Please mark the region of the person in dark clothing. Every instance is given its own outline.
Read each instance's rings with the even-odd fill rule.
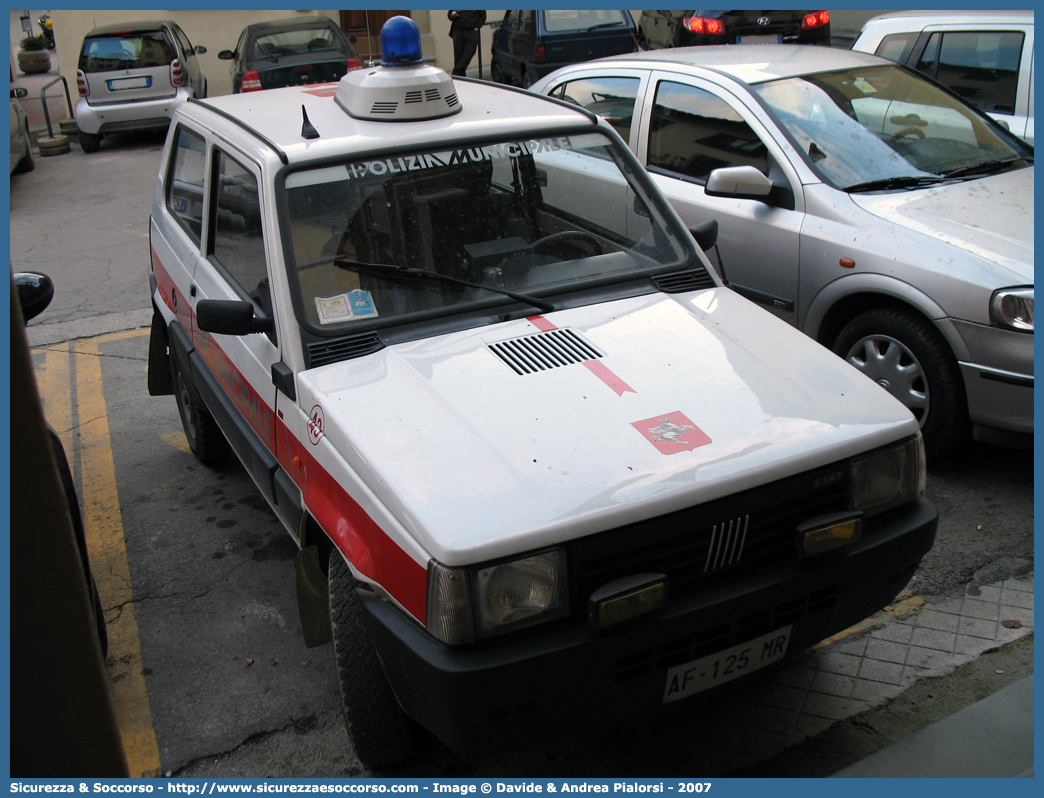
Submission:
[[[479,46],[481,26],[485,24],[487,12],[475,10],[447,11],[447,16],[451,23],[450,35],[453,40],[454,52],[454,65],[451,75],[458,76],[466,76],[468,66]]]

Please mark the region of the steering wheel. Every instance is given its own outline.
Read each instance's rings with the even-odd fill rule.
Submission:
[[[594,255],[599,255],[603,253],[602,244],[595,236],[587,232],[578,230],[566,230],[550,234],[535,241],[529,247],[534,253],[538,253],[550,246],[566,243],[573,244],[581,244]]]
[[[918,127],[907,127],[900,130],[890,136],[887,143],[892,144],[897,143],[900,139],[907,138],[918,140],[925,138],[925,132]]]

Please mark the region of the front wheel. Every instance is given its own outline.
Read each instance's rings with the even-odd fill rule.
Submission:
[[[887,390],[907,407],[917,420],[924,436],[928,456],[939,456],[963,442],[968,437],[969,427],[965,396],[958,365],[947,344],[929,321],[909,310],[898,308],[881,308],[860,314],[845,326],[834,343],[832,350]]]
[[[332,634],[344,719],[349,737],[360,761],[368,767],[384,767],[404,761],[413,751],[407,720],[388,682],[370,635],[363,609],[356,595],[360,586],[339,551],[331,552],[328,574],[329,604]]]

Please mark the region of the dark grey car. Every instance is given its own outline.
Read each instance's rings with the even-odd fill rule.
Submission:
[[[296,85],[337,82],[348,70],[362,68],[363,64],[353,46],[354,37],[349,37],[326,16],[274,20],[248,25],[242,32],[234,50],[224,50],[218,53],[219,59],[231,61],[231,75],[234,93],[254,91]]]

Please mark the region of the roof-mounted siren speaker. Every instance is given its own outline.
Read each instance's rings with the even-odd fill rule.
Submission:
[[[340,81],[334,100],[351,116],[358,119],[382,121],[415,121],[445,117],[457,113],[461,110],[452,78],[443,69],[423,63],[420,34],[415,23],[407,17],[395,16],[386,21],[381,30],[382,59],[379,68],[350,70]]]

